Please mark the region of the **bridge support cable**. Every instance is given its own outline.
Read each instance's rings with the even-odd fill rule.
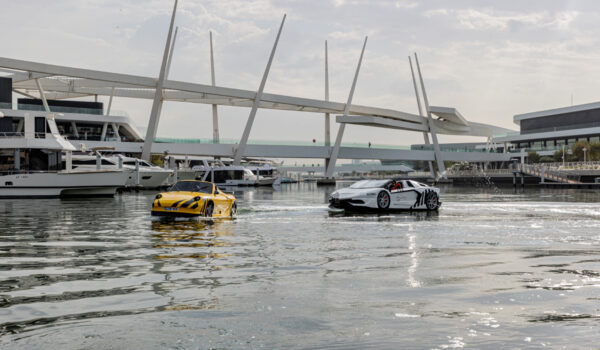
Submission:
[[[115,123],[111,123],[112,128],[114,133],[114,137],[118,140],[120,140],[119,129],[119,125]]]
[[[104,122],[102,127],[100,141],[105,141],[107,132],[108,130],[108,122]]]
[[[39,78],[36,78],[35,81],[40,94],[40,97],[42,101],[44,108],[46,112],[50,112],[50,109],[41,83]]]
[[[170,46],[168,59],[167,62],[165,75],[164,80],[167,80],[169,76],[172,59],[176,40],[178,31],[178,27],[176,27],[173,35],[173,39]],[[164,94],[161,93],[158,110],[158,118],[160,118],[164,101]],[[156,136],[156,132],[157,128],[155,131]]]
[[[173,35],[173,39],[170,46],[168,59],[167,62],[165,77],[165,79],[168,79],[170,71],[171,64],[173,55],[178,32],[178,27],[176,27]]]
[[[336,161],[338,157],[342,139],[345,128],[346,123],[340,123],[336,139],[335,144],[332,150],[329,159],[329,163],[325,175],[326,178],[333,178],[333,174],[335,170]],[[368,38],[366,35],[364,42],[352,84],[349,94],[347,102],[344,109],[343,116],[346,117],[348,116],[356,85],[362,61],[364,53]]]
[[[213,143],[219,143],[219,124],[218,115],[217,104],[212,104],[212,110],[213,132]],[[213,46],[213,40],[212,31],[209,32],[210,40],[210,51],[211,73],[211,78],[212,86],[216,86],[215,71],[214,61]]]
[[[177,0],[175,0],[167,38],[163,55],[163,58],[154,96],[150,117],[142,151],[142,159],[149,161],[150,159],[153,140],[156,135],[157,129],[159,122],[163,99],[163,85],[166,78],[167,70],[167,63],[170,52],[171,40],[173,32],[173,28],[177,7]]]
[[[325,40],[325,101],[329,101],[329,84],[328,63],[328,49],[327,40]],[[325,133],[324,138],[324,144],[327,148],[331,146],[330,117],[330,113],[326,111],[325,116],[325,126],[324,131]],[[327,169],[329,162],[329,158],[325,158],[325,169]]]
[[[443,178],[445,172],[445,168],[441,154],[440,148],[437,137],[436,128],[429,108],[429,104],[424,83],[417,55],[418,54],[414,53],[416,66],[418,73],[423,96],[424,103],[427,114],[427,116],[429,127],[429,131],[431,135],[433,143],[434,149],[434,153],[436,161],[438,166],[439,176]]]
[[[105,115],[110,115],[110,113],[114,96],[115,91],[115,87],[113,86],[111,89],[111,93],[109,99],[108,106]]]
[[[423,114],[421,104],[420,97],[414,72],[411,56],[408,56],[409,60],[409,63],[411,71],[412,79],[416,97],[419,114],[420,116],[425,117]],[[433,165],[433,161],[429,161],[428,163],[432,178],[435,179],[437,178]],[[424,141],[426,146],[430,146],[430,142],[428,134],[425,130],[423,133]],[[422,122],[427,128],[429,130],[427,119]]]
[[[248,140],[249,136],[256,114],[258,108],[261,100],[268,75],[274,56],[283,26],[285,22],[286,17],[285,13],[280,26],[264,73],[258,90],[255,96],[253,104],[241,139],[239,145],[235,151],[233,165],[240,165],[242,156],[243,156]]]

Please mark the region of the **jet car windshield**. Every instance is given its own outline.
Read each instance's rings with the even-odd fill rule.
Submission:
[[[379,188],[383,188],[390,181],[388,180],[365,180],[357,182],[350,186],[350,188],[357,189]]]
[[[188,181],[180,181],[175,184],[169,191],[170,192],[180,191],[193,192],[197,192],[211,194],[213,189],[213,184],[204,182]]]

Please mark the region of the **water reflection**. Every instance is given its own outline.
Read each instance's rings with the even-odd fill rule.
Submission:
[[[187,221],[165,220],[153,221],[151,227],[154,232],[152,238],[154,248],[175,248],[166,250],[170,252],[176,251],[176,248],[200,248],[221,247],[227,247],[231,245],[229,242],[218,238],[228,236],[233,236],[234,228],[232,219],[224,218],[216,220],[193,220]],[[230,256],[229,254],[209,253],[202,253],[194,250],[194,252],[183,254],[159,254],[155,257],[160,259],[173,258],[204,258],[209,257],[214,258]]]
[[[158,274],[163,275],[163,279],[152,284],[152,289],[155,294],[170,298],[167,304],[160,307],[161,311],[204,310],[217,309],[218,299],[215,293],[215,289],[226,284],[216,272],[224,268],[224,259],[233,256],[227,249],[234,246],[229,239],[234,236],[235,220],[227,218],[208,220],[199,219],[195,220],[167,220],[163,219],[151,221],[152,239],[152,247],[156,250],[152,260],[151,270]]]
[[[408,249],[411,253],[410,254],[410,265],[407,271],[407,281],[408,285],[414,288],[421,287],[421,283],[416,277],[416,272],[419,265],[419,251],[417,247],[416,240],[416,235],[412,233],[407,234],[408,242]],[[409,224],[408,231],[413,231],[413,226]]]
[[[527,189],[514,196],[511,188],[488,192],[480,188],[445,187],[439,212],[357,213],[328,213],[326,198],[330,190],[311,184],[291,184],[278,189],[266,188],[235,189],[241,212],[236,220],[153,221],[149,213],[154,192],[131,193],[106,200],[68,200],[0,201],[0,349],[43,348],[119,348],[129,340],[146,341],[129,346],[133,348],[318,348],[327,345],[349,348],[400,348],[448,348],[457,345],[474,348],[540,348],[546,345],[584,348],[597,342],[598,305],[600,224],[597,204],[600,193]],[[203,344],[180,342],[193,333]]]
[[[438,211],[427,211],[423,210],[415,211],[400,210],[392,211],[380,211],[375,209],[371,211],[351,211],[339,210],[329,210],[327,214],[331,217],[350,218],[368,218],[366,219],[376,218],[382,221],[394,221],[398,220],[409,219],[412,221],[427,221],[431,220],[435,221],[439,220],[440,212]]]

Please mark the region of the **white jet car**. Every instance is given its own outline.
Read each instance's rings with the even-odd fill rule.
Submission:
[[[332,193],[329,199],[330,207],[334,208],[350,210],[437,210],[441,205],[439,198],[440,189],[431,186],[411,180],[388,179],[386,180],[365,180],[357,182],[349,187],[338,190]]]

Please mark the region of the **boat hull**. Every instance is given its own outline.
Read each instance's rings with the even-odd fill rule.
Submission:
[[[139,186],[148,189],[152,189],[159,188],[168,184],[167,180],[172,173],[171,171],[159,171],[143,169],[140,169],[139,176]],[[137,186],[136,181],[136,170],[128,169],[129,176],[128,177],[127,186]]]
[[[86,172],[83,171],[79,172],[36,173],[20,174],[0,175],[0,198],[33,198],[56,197],[82,197],[113,196],[118,188],[123,187],[127,180],[127,173],[123,171],[102,171]]]

